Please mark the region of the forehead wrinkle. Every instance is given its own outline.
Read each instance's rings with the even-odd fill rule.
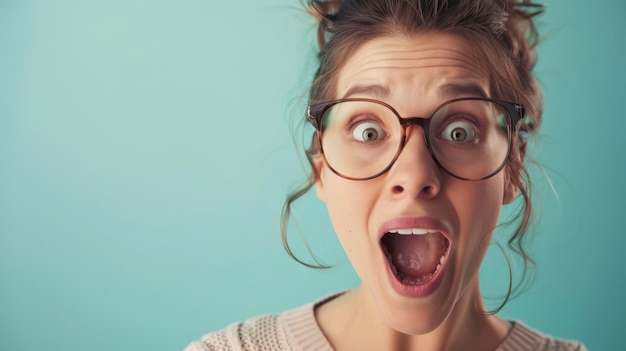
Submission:
[[[482,72],[477,64],[475,52],[470,49],[464,41],[459,42],[457,37],[445,35],[441,37],[425,37],[426,41],[412,41],[401,38],[380,38],[365,44],[355,52],[347,61],[340,74],[339,83],[344,92],[352,90],[356,86],[372,86],[376,85],[386,87],[393,95],[404,94],[396,89],[399,84],[410,90],[422,86],[417,90],[425,90],[435,94],[439,99],[445,97],[478,96],[487,97],[489,88],[488,79]],[[420,70],[425,70],[423,74]]]
[[[433,78],[440,82],[436,85],[441,92],[443,96],[454,97],[461,95],[468,95],[484,97],[489,97],[487,86],[480,84],[484,81],[471,70],[467,69],[471,74],[465,74],[462,72],[451,72],[438,77],[421,77],[418,81],[427,82],[424,80],[432,81]],[[360,76],[366,78],[368,82],[368,72],[376,72],[380,70],[385,70],[389,72],[393,72],[395,75],[385,75],[383,80],[386,84],[370,84],[368,85],[384,86],[389,92],[389,84],[395,81],[408,79],[412,80],[410,71],[417,71],[421,69],[459,68],[455,65],[429,64],[431,65],[423,64],[425,65],[404,67],[392,66],[374,66],[360,69],[360,70],[353,72],[353,76]],[[377,94],[369,94],[383,97],[389,94],[385,93],[373,92]],[[353,83],[346,86],[348,92],[353,89]],[[405,73],[398,76],[394,73]],[[373,91],[362,91],[365,93],[369,93]],[[361,84],[354,84],[355,87]],[[349,78],[348,82],[353,80]]]
[[[475,53],[469,50],[463,50],[452,48],[442,48],[434,45],[426,47],[416,47],[414,43],[410,48],[403,45],[391,46],[393,45],[384,45],[376,49],[376,51],[369,53],[361,57],[353,63],[357,64],[361,61],[392,60],[404,60],[439,59],[441,58],[462,61],[467,61],[471,62],[476,59]],[[364,49],[370,48],[367,44],[353,55],[358,56]]]
[[[477,68],[476,65],[473,65],[464,60],[448,57],[431,57],[429,58],[418,59],[410,58],[402,58],[384,59],[367,62],[359,65],[358,63],[352,66],[357,66],[358,70],[354,73],[369,71],[375,69],[409,69],[432,68],[460,68],[475,72]],[[382,64],[381,61],[385,61]]]
[[[439,35],[432,36],[430,35],[423,36],[424,40],[421,40],[422,36],[418,36],[413,39],[409,38],[393,36],[375,39],[366,43],[354,52],[347,62],[347,66],[364,68],[370,65],[375,65],[377,61],[386,61],[390,63],[402,64],[409,61],[418,61],[441,60],[450,61],[450,65],[454,65],[454,62],[465,68],[475,72],[477,59],[475,51],[468,47],[466,42],[459,37],[451,34],[443,33],[435,33]],[[422,66],[420,64],[410,66]]]
[[[375,66],[364,68],[360,70],[355,72],[356,73],[366,72],[374,70],[416,70],[426,68],[455,68],[459,67],[458,65],[448,64],[450,65],[434,64],[423,64],[425,65],[415,66]],[[468,67],[462,67],[469,71],[473,71]]]
[[[362,58],[348,63],[345,68],[343,75],[353,76],[377,70],[415,70],[431,68],[456,68],[465,70],[471,73],[470,75],[477,78],[478,72],[478,67],[470,62],[459,58],[444,56],[422,58],[406,57],[399,58],[391,56],[386,58],[382,57],[375,59],[366,60],[368,58]]]

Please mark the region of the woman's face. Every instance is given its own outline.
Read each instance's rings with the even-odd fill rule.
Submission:
[[[425,144],[421,127],[411,126],[404,149],[389,171],[374,179],[363,181],[347,180],[335,174],[318,158],[315,163],[320,175],[316,185],[318,197],[326,203],[335,231],[360,279],[369,299],[388,324],[396,330],[409,334],[422,334],[432,331],[450,316],[459,301],[469,301],[478,290],[478,271],[497,222],[502,204],[513,200],[517,190],[505,180],[506,169],[484,181],[465,181],[454,178],[437,167]],[[373,98],[390,104],[403,116],[430,116],[436,107],[448,100],[459,97],[490,96],[488,78],[478,65],[481,61],[460,37],[433,32],[406,36],[383,37],[365,43],[347,61],[337,76],[337,98],[356,97]],[[389,232],[413,229],[415,233],[432,232],[426,235],[398,235]]]

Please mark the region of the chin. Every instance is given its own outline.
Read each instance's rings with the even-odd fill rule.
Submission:
[[[385,297],[378,299],[378,307],[388,326],[398,332],[408,335],[422,335],[431,333],[437,329],[446,322],[451,315],[456,304],[456,299],[459,295],[452,293],[456,290],[453,277],[456,270],[452,267],[447,267],[440,272],[440,276],[435,288],[426,296],[414,297],[416,296],[407,296],[399,293],[397,287],[388,286],[379,292]]]

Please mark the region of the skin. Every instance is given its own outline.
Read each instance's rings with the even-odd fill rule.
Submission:
[[[487,180],[470,182],[454,178],[437,167],[427,150],[420,127],[414,126],[410,130],[405,148],[391,169],[380,177],[365,181],[351,181],[338,176],[328,168],[320,157],[314,161],[320,175],[315,184],[318,197],[326,203],[335,231],[361,282],[357,288],[317,308],[316,317],[323,332],[336,350],[372,349],[421,350],[493,350],[505,339],[511,324],[495,316],[486,316],[480,293],[478,272],[497,223],[502,205],[513,201],[517,190],[508,180],[505,169]],[[440,103],[456,97],[489,95],[488,78],[476,64],[480,60],[460,37],[434,32],[376,38],[362,45],[346,62],[338,74],[336,99],[352,91],[351,96],[373,98],[389,103],[403,116],[429,116]],[[391,286],[385,269],[385,259],[380,248],[378,232],[382,223],[397,217],[423,217],[436,218],[448,228],[451,241],[447,267],[441,284],[431,295],[418,298],[401,297]],[[443,87],[450,84],[475,88],[452,91]],[[378,86],[384,89],[356,89],[364,86]]]

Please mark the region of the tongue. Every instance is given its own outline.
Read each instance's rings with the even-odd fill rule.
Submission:
[[[446,240],[441,234],[437,233],[422,235],[406,235],[392,234],[388,233],[383,238],[382,242],[391,256],[391,262],[395,267],[401,278],[421,278],[435,271],[441,257],[445,253],[446,245]]]

